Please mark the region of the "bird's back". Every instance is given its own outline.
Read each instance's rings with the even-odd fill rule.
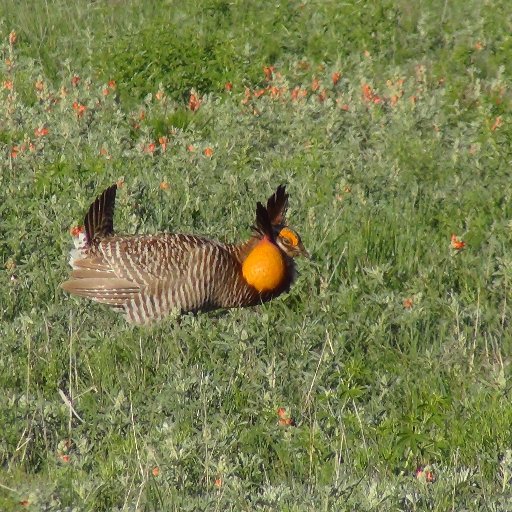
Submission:
[[[223,244],[203,237],[181,234],[160,234],[158,235],[114,236],[102,239],[82,258],[74,262],[75,269],[72,274],[73,279],[62,285],[67,291],[123,309],[129,321],[140,324],[163,318],[173,310],[186,312],[253,305],[261,301],[258,293],[244,280],[239,259],[240,246]]]

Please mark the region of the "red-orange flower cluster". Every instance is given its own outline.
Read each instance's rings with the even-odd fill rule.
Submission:
[[[280,407],[276,410],[279,418],[278,422],[280,426],[295,426],[295,421],[292,417],[288,417],[286,410],[284,407]]]
[[[503,125],[503,121],[501,116],[497,116],[492,126],[491,127],[491,131],[494,131]]]
[[[156,144],[153,142],[151,143],[150,143],[145,146],[144,147],[144,152],[149,154],[153,154],[156,148]]]
[[[420,466],[416,469],[415,473],[416,479],[420,479],[424,478],[426,482],[431,483],[435,481],[435,478],[433,472],[424,468]]]
[[[168,141],[167,137],[163,136],[162,136],[158,139],[162,152],[165,152],[167,148]]]
[[[292,90],[291,95],[291,97],[292,101],[296,101],[302,98],[308,97],[307,96],[307,90],[302,88],[298,86],[297,86]]]
[[[273,77],[273,74],[275,70],[274,66],[265,66],[264,65],[263,70],[265,76],[265,80],[267,81],[271,81]]]
[[[87,107],[77,101],[75,101],[72,106],[77,116],[78,117],[82,117],[87,109]]]
[[[364,101],[369,103],[380,104],[383,102],[383,98],[374,93],[373,89],[372,88],[369,84],[366,83],[362,85],[362,93],[363,99]]]
[[[409,297],[404,299],[402,304],[403,304],[404,309],[412,309],[413,305],[414,305],[413,298]]]
[[[42,137],[48,135],[49,131],[48,128],[44,127],[39,127],[34,130],[34,133],[35,137]]]
[[[19,153],[26,151],[26,150],[28,146],[29,151],[33,152],[36,148],[34,144],[35,143],[29,142],[28,145],[24,143],[20,145],[16,145],[12,146],[10,154],[11,158],[17,158]]]
[[[104,88],[102,92],[104,96],[106,96],[116,89],[116,81],[114,80],[110,80],[108,83],[106,88]]]
[[[198,110],[199,109],[201,105],[201,101],[196,93],[192,92],[190,93],[189,102],[189,109],[194,112]]]
[[[466,245],[464,241],[460,240],[460,239],[456,234],[452,234],[451,237],[451,247],[457,251],[458,251],[462,250],[465,246]]]

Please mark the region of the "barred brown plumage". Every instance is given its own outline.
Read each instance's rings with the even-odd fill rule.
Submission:
[[[308,256],[298,234],[286,225],[285,215],[289,196],[281,185],[268,200],[266,207],[257,202],[256,221],[251,238],[242,244],[226,244],[195,235],[162,233],[154,235],[114,235],[113,228],[114,206],[117,186],[112,185],[92,203],[84,220],[85,235],[76,242],[70,261],[72,268],[71,279],[61,285],[66,292],[104,303],[123,312],[130,323],[143,324],[162,319],[175,309],[181,312],[194,312],[214,309],[250,306],[267,301],[289,290],[295,276],[294,256]]]

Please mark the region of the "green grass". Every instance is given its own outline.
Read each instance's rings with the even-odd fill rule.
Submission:
[[[132,2],[68,2],[2,3],[0,91],[0,510],[508,510],[511,502],[512,446],[510,291],[512,276],[509,71],[506,60],[512,11],[505,1],[493,6],[475,2],[370,3],[306,2],[273,7],[209,1],[183,7],[177,2]],[[132,328],[107,308],[65,296],[58,287],[68,274],[69,228],[80,223],[90,202],[109,184],[122,179],[115,220],[119,233],[178,231],[198,233],[232,242],[249,236],[256,201],[265,199],[279,183],[287,183],[291,196],[289,218],[315,259],[299,262],[300,276],[290,294],[255,308],[172,318],[151,328]],[[194,87],[203,102],[195,113],[188,109],[189,91]],[[284,407],[296,426],[279,426],[277,408]],[[461,252],[450,247],[452,233],[467,243]],[[433,472],[434,482],[415,476],[418,466]],[[266,82],[262,67],[275,65],[274,79]],[[10,49],[7,35],[14,28],[19,40]],[[296,86],[307,93],[295,102],[290,95]],[[334,71],[342,72],[337,85],[330,79]],[[165,152],[159,138],[168,138]]]

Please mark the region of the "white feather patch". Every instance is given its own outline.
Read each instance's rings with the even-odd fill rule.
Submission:
[[[79,232],[78,236],[74,236],[73,239],[74,247],[70,250],[69,264],[73,269],[77,268],[75,262],[86,257],[87,256],[86,251],[86,236],[84,232]]]

